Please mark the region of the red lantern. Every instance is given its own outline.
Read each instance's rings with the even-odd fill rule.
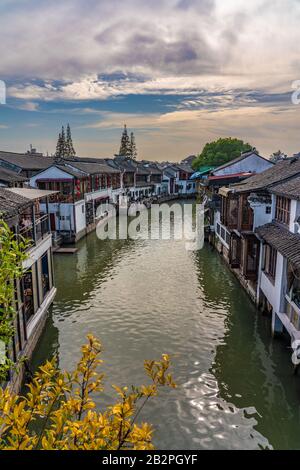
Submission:
[[[81,184],[79,179],[77,179],[76,182],[76,194],[78,198],[81,194]]]

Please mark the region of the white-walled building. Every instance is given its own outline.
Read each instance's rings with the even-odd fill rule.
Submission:
[[[216,236],[221,247],[220,251],[252,298],[263,310],[271,315],[273,333],[285,331],[290,335],[291,340],[300,338],[300,158],[294,158],[281,161],[271,168],[261,173],[251,177],[238,184],[221,188],[219,192],[221,196],[221,212],[217,211],[216,216]]]
[[[251,174],[255,174],[260,173],[270,168],[273,164],[267,159],[263,157],[254,149],[248,152],[244,152],[238,157],[224,164],[219,166],[212,171],[211,172],[211,176],[220,177],[230,176],[231,178],[235,175],[245,175],[250,176]]]
[[[95,228],[97,219],[104,217],[107,212],[108,204],[112,203],[116,205],[118,197],[121,192],[120,179],[120,171],[113,168],[103,163],[99,163],[76,161],[64,161],[63,163],[53,165],[37,174],[30,179],[31,186],[43,189],[52,189],[60,192],[51,198],[49,206],[51,225],[52,232],[63,238],[63,242],[76,242],[90,231]]]
[[[289,333],[291,340],[300,339],[300,174],[286,181],[273,185],[269,190],[272,195],[272,221],[257,228],[256,232],[261,241],[260,269],[258,287],[258,302],[272,314],[272,333],[282,332],[284,328]]]

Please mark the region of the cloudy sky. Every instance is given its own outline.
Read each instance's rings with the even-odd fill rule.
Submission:
[[[292,82],[300,79],[300,0],[126,0],[0,0],[0,77],[7,85],[7,104],[0,106],[0,149],[24,151],[32,144],[42,151],[52,153],[55,149],[57,135],[61,125],[70,121],[77,153],[84,156],[110,156],[118,151],[121,130],[124,123],[135,132],[140,158],[177,160],[200,151],[205,143],[222,136],[232,136],[242,138],[255,146],[266,156],[279,149],[289,154],[300,151],[300,105],[291,104]]]

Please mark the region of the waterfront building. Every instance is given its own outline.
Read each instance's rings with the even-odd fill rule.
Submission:
[[[163,172],[163,184],[168,187],[169,194],[176,195],[178,195],[179,189],[178,183],[179,175],[179,169],[176,164],[167,163],[165,164],[161,164],[160,167]]]
[[[29,178],[27,178],[23,176],[17,172],[4,167],[0,166],[0,187],[18,187],[29,186]]]
[[[120,186],[122,191],[122,195],[128,195],[133,197],[133,193],[135,192],[135,188],[134,184],[135,180],[135,173],[136,169],[132,159],[128,157],[116,156],[115,158],[105,159],[105,162],[111,167],[120,172]]]
[[[16,173],[28,179],[42,170],[50,166],[54,161],[54,157],[45,157],[38,154],[34,154],[28,153],[25,154],[12,152],[0,151],[0,166]]]
[[[299,272],[300,264],[300,236],[299,232],[300,224],[300,158],[292,158],[280,161],[273,167],[238,184],[221,188],[219,192],[221,199],[221,210],[220,219],[216,221],[216,245],[254,301],[266,312],[272,316],[272,332],[278,332],[287,331],[292,339],[300,339],[300,280]]]
[[[247,207],[242,206],[244,201],[241,200],[240,208],[243,208],[244,213],[239,213],[236,201],[232,202],[230,198],[226,199],[230,192],[227,188],[228,185],[232,185],[247,179],[252,175],[258,174],[274,166],[273,163],[258,154],[259,153],[255,150],[242,153],[240,156],[223,165],[216,167],[207,174],[207,170],[204,168],[204,177],[200,177],[198,185],[198,194],[207,198],[207,218],[210,228],[211,235],[210,240],[213,236],[218,251],[223,253],[225,258],[229,259],[231,231],[235,230],[239,232],[252,232],[252,222],[246,220],[247,214]],[[245,266],[244,270],[249,272],[246,276],[250,275],[249,269]],[[232,218],[228,221],[228,210]]]
[[[121,156],[117,155],[114,159],[106,159],[107,164],[120,171],[121,175],[121,194],[128,197],[130,201],[136,201],[151,196],[153,193],[153,186],[150,181],[150,171],[141,163],[129,157]]]
[[[72,243],[76,242],[95,228],[98,220],[105,217],[108,213],[108,203],[116,204],[121,191],[120,174],[119,170],[111,167],[101,160],[94,162],[76,158],[78,159],[71,160],[64,160],[59,164],[54,164],[34,176],[30,180],[31,186],[41,189],[46,189],[58,191],[50,200],[49,208],[51,220],[51,231],[58,236],[57,243],[61,240],[66,243]]]
[[[51,249],[52,243],[49,215],[42,207],[48,208],[50,198],[54,192],[23,188],[0,188],[0,209],[1,215],[17,238],[21,236],[28,241],[27,257],[23,264],[24,274],[21,280],[15,280],[15,300],[16,316],[14,321],[15,331],[11,349],[9,353],[12,360],[16,362],[20,356],[25,356],[30,359],[38,341],[46,321],[48,310],[56,294],[56,290],[54,282],[52,253]],[[11,372],[9,379],[15,391],[19,389],[24,376],[25,367],[23,365],[19,373]]]
[[[181,195],[183,197],[195,195],[196,191],[196,182],[190,178],[194,175],[194,171],[190,165],[186,163],[167,164],[163,169],[163,177],[168,185],[169,189],[169,194]]]
[[[176,171],[172,170],[172,167],[168,166],[166,167],[161,167],[163,174],[162,182],[163,188],[163,192],[172,196],[177,194],[178,189],[176,185]]]
[[[176,165],[178,171],[176,180],[176,184],[178,189],[178,194],[183,196],[187,196],[194,195],[196,192],[196,186],[195,182],[191,179],[192,174],[193,176],[194,171],[190,165],[186,163],[181,163]]]
[[[269,183],[267,190],[271,199],[271,207],[269,217],[264,220],[260,217],[261,224],[256,228],[256,234],[260,241],[260,256],[257,295],[257,303],[262,309],[272,315],[272,333],[278,333],[287,332],[290,336],[291,340],[300,339],[300,158],[293,158],[278,164],[277,182]],[[258,206],[255,212],[261,211],[262,207]]]
[[[207,181],[207,179],[210,173],[210,172],[214,170],[215,166],[211,166],[207,165],[208,166],[203,166],[199,167],[197,171],[194,172],[190,178],[195,184],[195,191],[199,196],[203,196],[204,192],[203,189],[203,185],[205,188]]]
[[[132,200],[141,199],[149,197],[155,193],[155,184],[151,180],[151,170],[142,164],[135,162],[134,187],[130,190],[130,195]]]
[[[206,169],[204,169],[206,178],[202,179],[201,187],[201,191],[204,190],[209,199],[213,194],[218,194],[221,187],[240,182],[253,175],[260,173],[273,166],[273,163],[261,156],[259,154],[255,149],[247,152],[243,152],[240,156],[228,162],[210,170],[208,176],[206,173]]]
[[[160,196],[163,192],[162,177],[163,173],[158,164],[147,161],[141,161],[139,162],[129,157],[117,156],[113,159],[106,159],[107,164],[119,169],[121,173],[121,182],[122,194],[128,196],[131,201],[135,201],[154,196]]]
[[[195,155],[191,155],[187,157],[180,161],[182,162],[179,163],[184,164],[186,164],[190,166],[192,166],[192,163],[196,160],[197,156]]]
[[[149,174],[149,182],[152,186],[152,195],[159,196],[163,193],[163,171],[160,169],[158,164],[148,161],[142,161],[142,166],[148,170]]]

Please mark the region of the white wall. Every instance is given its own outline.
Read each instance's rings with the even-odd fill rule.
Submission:
[[[37,180],[42,179],[70,179],[70,180],[74,179],[73,176],[66,172],[65,172],[58,168],[54,166],[52,166],[30,178],[30,185],[33,187],[37,187]]]
[[[177,179],[176,182],[176,183],[179,187],[181,186],[183,187],[179,189],[179,194],[192,194],[196,193],[196,185],[195,182],[194,182],[190,180],[181,180]],[[189,185],[191,186],[190,189],[187,189],[188,184]],[[193,183],[195,186],[195,187],[193,187]]]
[[[76,230],[76,234],[86,228],[86,220],[85,203],[84,201],[80,201],[76,203],[75,204],[75,218]]]
[[[260,173],[274,165],[270,162],[260,157],[253,153],[245,158],[222,169],[213,171],[213,175],[218,176],[233,174],[240,173],[253,172]]]
[[[88,193],[85,196],[85,200],[88,201],[94,200],[99,198],[102,197],[112,197],[112,189],[110,188],[106,188],[108,189],[100,189],[96,191]],[[119,189],[116,191],[120,191]]]
[[[272,207],[270,204],[258,203],[251,203],[251,207],[253,210],[254,217],[253,224],[253,231],[258,227],[266,224],[272,222]],[[271,211],[269,214],[266,212],[266,208],[271,206]]]
[[[82,230],[86,228],[86,220],[85,205],[85,201],[82,200],[75,203],[76,204],[56,203],[49,203],[49,213],[55,213],[56,227],[56,231],[68,231],[72,230],[77,234]],[[46,211],[46,205],[41,203],[41,209],[43,212]],[[74,224],[74,208],[75,210],[75,227]]]
[[[300,233],[299,230],[299,223],[298,225],[296,221],[300,216],[300,201],[294,200],[292,200],[291,203],[290,221],[289,230],[293,233]]]
[[[276,313],[279,313],[283,307],[282,303],[283,303],[286,278],[285,269],[286,271],[286,264],[283,256],[278,252],[277,253],[276,274],[274,284],[271,281],[267,275],[263,271],[261,274],[260,283],[260,287],[262,291],[271,305]]]
[[[48,236],[38,241],[36,245],[31,248],[27,253],[27,257],[23,262],[22,267],[23,265],[23,269],[27,269],[31,267],[34,263],[42,257],[52,245],[52,237],[50,233]]]
[[[49,203],[49,214],[55,214],[55,222],[57,231],[70,231],[70,230],[74,231],[74,213],[73,209],[74,205],[70,203]],[[41,210],[46,213],[46,204],[41,204]]]

